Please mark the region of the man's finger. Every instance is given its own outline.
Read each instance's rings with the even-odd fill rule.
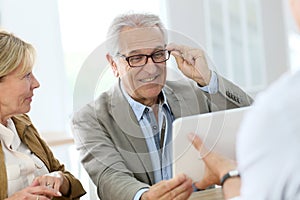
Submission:
[[[192,184],[192,180],[189,178],[187,178],[186,181],[181,184],[172,190],[170,196],[168,197],[171,197],[173,199],[187,199],[189,197],[193,190]],[[169,199],[171,198],[166,198]]]

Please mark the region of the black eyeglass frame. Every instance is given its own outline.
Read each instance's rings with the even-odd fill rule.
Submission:
[[[139,54],[126,57],[127,56],[118,53],[121,57],[125,58],[125,59],[130,67],[132,68],[136,68],[145,66],[148,62],[149,56],[153,62],[156,63],[162,63],[167,61],[168,60],[169,60],[171,53],[172,52],[165,49],[164,50],[160,50],[156,51],[153,53],[149,55],[143,54]],[[135,65],[130,64],[130,59],[137,56],[144,56],[146,57],[145,62],[143,65],[133,66]],[[153,57],[156,54],[160,52],[167,52],[167,56],[168,55],[165,60],[159,61],[155,61]]]

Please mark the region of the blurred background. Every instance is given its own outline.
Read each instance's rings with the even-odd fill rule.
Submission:
[[[149,0],[112,0],[104,2],[99,0],[25,0],[0,0],[0,27],[10,32],[33,44],[37,51],[37,60],[34,73],[42,85],[35,93],[30,114],[32,121],[53,150],[55,154],[66,166],[68,170],[81,179],[85,188],[89,193],[81,199],[97,199],[94,186],[90,181],[79,161],[73,143],[70,125],[70,120],[73,113],[77,108],[74,104],[74,100],[84,104],[96,97],[100,92],[109,88],[115,80],[108,66],[104,63],[96,85],[92,90],[92,98],[87,96],[85,92],[91,86],[87,83],[76,84],[82,68],[87,58],[95,49],[104,44],[107,29],[110,23],[116,15],[126,12],[149,12],[159,15],[165,24],[167,29],[182,35],[189,39],[193,43],[203,47],[213,62],[213,69],[222,75],[239,85],[245,90],[254,96],[265,89],[282,74],[287,71],[293,72],[300,68],[300,39],[289,12],[287,0]],[[105,59],[105,52],[98,55],[101,59]],[[77,96],[73,96],[76,89]]]

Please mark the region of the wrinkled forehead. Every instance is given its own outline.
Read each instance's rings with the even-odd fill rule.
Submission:
[[[165,43],[162,31],[157,27],[152,27],[150,28],[122,28],[124,29],[120,32],[119,39],[119,52],[122,54],[130,54],[130,52],[134,52],[137,51],[137,52],[144,49],[151,49],[164,48],[165,44]]]

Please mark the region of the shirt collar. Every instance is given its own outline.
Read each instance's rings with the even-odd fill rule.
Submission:
[[[0,127],[0,135],[1,141],[2,139],[4,143],[8,148],[12,146],[14,148],[12,149],[17,149],[21,143],[20,139],[19,137],[15,126],[14,123],[10,117],[7,121],[7,127],[6,127],[1,124]]]

